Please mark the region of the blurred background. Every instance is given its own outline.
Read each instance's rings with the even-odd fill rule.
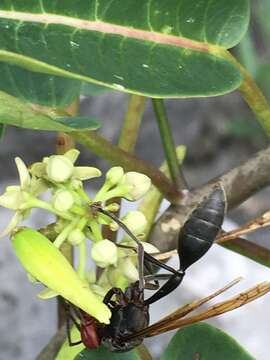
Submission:
[[[166,100],[166,105],[176,144],[183,144],[187,146],[187,154],[183,168],[187,180],[191,187],[197,186],[237,165],[268,145],[267,138],[238,93],[234,93],[225,96],[207,99],[175,100]],[[0,360],[33,360],[53,335],[57,325],[55,300],[41,301],[36,298],[37,290],[28,280],[13,253],[8,239],[4,239],[0,245]],[[170,296],[170,300],[164,299],[153,306],[152,320],[158,320],[162,313],[161,309],[166,308],[167,313],[186,302],[206,295],[236,277],[243,276],[246,280],[233,292],[269,278],[270,270],[227,250],[215,245],[208,255],[191,268],[181,287]],[[269,344],[270,300],[268,296],[211,322],[237,339],[257,360],[265,360],[269,358]],[[0,146],[0,194],[7,185],[19,183],[13,158],[19,155],[28,165],[55,152],[56,134],[52,132],[41,132],[8,127]],[[270,24],[267,16],[270,12],[270,0],[253,1],[253,12],[249,32],[234,52],[256,79],[270,101]],[[101,120],[102,124],[101,135],[116,144],[127,106],[128,96],[120,93],[112,91],[96,97],[85,97],[81,99],[81,113],[93,116]],[[146,160],[159,166],[164,157],[151,103],[148,101],[143,119],[140,136],[136,148],[136,154]],[[225,228],[233,228],[269,210],[270,189],[265,189],[229,213]],[[93,154],[78,147],[82,151],[79,161],[80,165],[92,165],[107,171],[109,164],[99,159]],[[166,346],[171,333],[158,338],[147,340],[150,345],[152,354],[158,359],[161,348]],[[265,229],[248,237],[257,243],[270,248],[270,231]],[[35,212],[30,225],[37,228],[51,220],[41,212]],[[0,208],[0,225],[3,229],[11,214]],[[99,182],[92,182],[89,191],[94,192]],[[172,265],[178,267],[177,259],[171,259]]]

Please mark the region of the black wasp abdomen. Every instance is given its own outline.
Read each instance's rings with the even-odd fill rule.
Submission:
[[[184,271],[191,265],[201,258],[209,249],[213,243],[221,228],[223,222],[226,209],[226,202],[224,189],[221,186],[213,190],[207,197],[203,199],[201,203],[197,206],[183,226],[179,235],[178,248],[180,260],[180,268]]]

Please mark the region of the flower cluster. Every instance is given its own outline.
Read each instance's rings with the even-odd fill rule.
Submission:
[[[106,225],[113,231],[118,231],[119,225],[112,217],[97,211],[91,205],[96,203],[111,213],[119,211],[119,205],[115,203],[105,204],[106,201],[116,197],[124,198],[130,201],[134,201],[143,197],[151,186],[151,181],[147,176],[136,172],[124,172],[123,168],[118,166],[111,168],[106,174],[104,183],[93,199],[89,198],[83,187],[83,181],[101,176],[100,170],[93,167],[74,165],[79,155],[79,150],[73,149],[62,155],[54,155],[45,158],[40,162],[35,163],[28,169],[20,158],[15,158],[20,180],[20,186],[8,186],[5,192],[0,198],[0,206],[15,210],[15,214],[1,236],[7,235],[16,232],[17,227],[20,222],[30,216],[31,209],[40,208],[56,215],[55,238],[53,242],[54,248],[59,249],[66,242],[78,249],[79,261],[76,269],[77,277],[101,300],[110,287],[116,286],[123,288],[138,279],[138,272],[136,266],[137,259],[136,252],[131,248],[137,245],[125,234],[120,242],[121,248],[109,239],[103,238],[101,226]],[[130,211],[120,219],[134,235],[142,239],[146,221],[145,216],[140,211]],[[15,251],[22,263],[30,274],[48,287],[38,295],[42,298],[47,298],[61,293],[61,286],[50,286],[40,279],[43,269],[37,270],[28,267],[26,262],[20,258],[20,251]],[[87,243],[90,239],[91,243],[91,258],[103,271],[101,277],[97,280],[95,276],[95,270],[87,267]],[[143,243],[148,252],[158,252],[156,248],[146,243]],[[50,191],[50,199],[46,201],[40,198],[40,194]],[[41,257],[39,263],[43,261]]]

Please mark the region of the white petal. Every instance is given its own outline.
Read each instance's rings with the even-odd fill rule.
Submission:
[[[46,169],[49,179],[56,182],[64,182],[66,181],[72,176],[74,169],[73,163],[66,157],[63,155],[51,155],[48,161]]]
[[[75,163],[77,159],[80,154],[80,151],[76,149],[72,149],[68,151],[63,155],[66,157],[74,164]]]
[[[15,161],[18,171],[20,179],[21,188],[24,190],[28,190],[27,189],[30,185],[30,183],[31,179],[27,168],[25,164],[21,158],[17,157],[16,156]]]
[[[16,212],[12,218],[7,226],[0,235],[0,238],[2,238],[11,233],[15,227],[19,224],[22,219],[22,214],[20,212]]]
[[[94,167],[91,167],[83,166],[81,167],[76,167],[74,168],[73,177],[80,180],[86,180],[97,177],[101,176],[101,174],[102,174],[100,170]]]

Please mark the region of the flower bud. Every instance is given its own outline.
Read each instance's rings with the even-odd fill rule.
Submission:
[[[107,273],[107,277],[111,285],[111,287],[115,287],[119,288],[124,289],[129,285],[129,281],[127,279],[120,270],[121,269],[115,268],[113,269],[108,269]]]
[[[128,214],[121,219],[124,224],[128,227],[130,231],[136,235],[142,233],[144,230],[147,224],[147,221],[143,213],[139,211],[130,211]]]
[[[139,278],[138,270],[137,269],[130,258],[128,257],[125,258],[120,260],[119,263],[119,269],[122,273],[129,281],[130,282],[134,282],[138,280]]]
[[[63,155],[53,155],[49,157],[46,168],[47,174],[50,180],[57,182],[64,182],[68,180],[72,175],[74,170],[74,167],[72,163],[68,158]]]
[[[91,250],[91,254],[92,258],[99,267],[104,268],[110,265],[115,265],[117,261],[117,248],[115,244],[111,241],[110,241],[106,239],[97,242],[93,244]]]
[[[121,206],[117,203],[110,203],[112,204],[107,204],[109,205],[105,206],[105,210],[113,212],[115,212],[119,211],[120,207]]]
[[[145,195],[148,190],[149,190],[151,185],[151,181],[149,177],[143,174],[136,172],[127,172],[123,177],[121,184],[124,184],[130,187],[130,189],[126,195],[124,196],[127,200],[134,201],[139,199]]]
[[[73,206],[74,202],[74,198],[72,194],[72,193],[67,190],[58,190],[55,194],[53,198],[53,205],[56,210],[64,212],[65,211],[67,211]]]
[[[0,205],[4,207],[9,209],[16,210],[24,203],[25,199],[23,193],[20,188],[19,186],[14,186],[12,187],[8,187],[3,195],[0,196]]]
[[[12,237],[12,244],[16,254],[25,270],[39,281],[52,290],[70,302],[95,318],[102,323],[108,324],[110,319],[111,313],[107,306],[99,299],[95,295],[86,284],[86,282],[82,281],[74,270],[71,265],[63,255],[51,242],[51,241],[37,231],[27,228],[23,228],[16,232]]]
[[[123,168],[119,166],[114,166],[116,167],[112,167],[106,174],[106,181],[110,183],[111,186],[115,186],[116,185],[120,182],[123,177],[124,173]]]
[[[67,240],[72,246],[76,246],[82,244],[80,243],[86,239],[85,234],[79,229],[73,229],[68,236]]]
[[[33,163],[30,167],[30,170],[29,170],[31,174],[35,176],[40,178],[45,176],[46,174],[46,164],[43,162],[35,162],[37,163]]]

